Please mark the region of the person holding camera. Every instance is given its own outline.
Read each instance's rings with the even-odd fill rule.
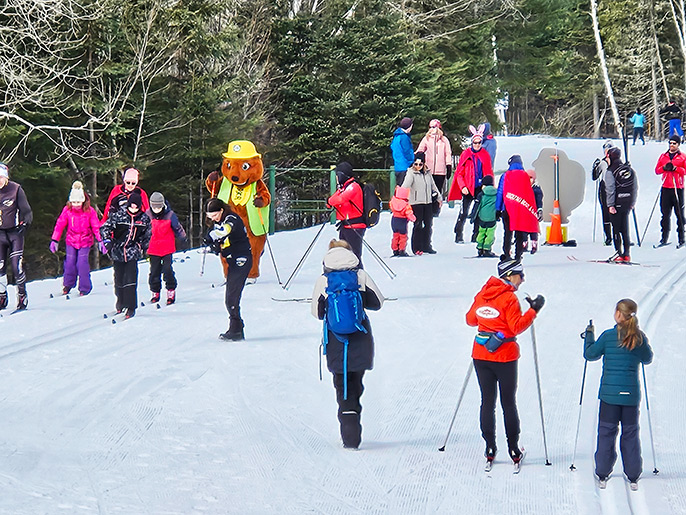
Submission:
[[[684,245],[684,175],[686,171],[686,159],[679,149],[681,137],[674,135],[669,138],[669,150],[659,157],[655,170],[655,174],[662,175],[662,187],[660,197],[660,204],[662,217],[661,222],[661,239],[658,246],[668,245],[671,213],[673,209],[677,219],[678,248]]]
[[[603,357],[603,369],[598,396],[600,400],[598,423],[597,449],[595,455],[595,471],[600,488],[604,488],[617,458],[616,442],[620,421],[622,428],[620,447],[624,471],[633,491],[638,489],[637,481],[642,471],[642,463],[639,433],[639,413],[640,397],[639,364],[649,364],[653,358],[653,352],[644,333],[640,330],[637,317],[637,305],[632,299],[622,299],[616,305],[614,314],[615,326],[603,332],[596,341],[594,334],[594,326],[590,323],[584,334],[584,358],[593,362]]]
[[[509,455],[516,464],[522,459],[522,452],[519,446],[520,423],[516,402],[518,363],[520,352],[516,337],[527,329],[531,325],[544,304],[545,300],[542,294],[533,299],[526,297],[530,307],[526,312],[522,313],[519,301],[515,293],[524,281],[524,269],[520,261],[504,259],[497,265],[498,277],[491,276],[476,296],[472,305],[466,315],[467,325],[479,327],[473,344],[472,357],[481,393],[480,424],[482,435],[486,443],[485,455],[488,461],[493,461],[497,450],[495,430],[495,408],[499,388]]]

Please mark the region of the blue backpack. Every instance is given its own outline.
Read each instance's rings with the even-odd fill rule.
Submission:
[[[344,399],[347,399],[347,367],[348,335],[358,332],[368,333],[362,322],[366,317],[358,282],[357,270],[343,270],[329,272],[325,274],[327,278],[327,286],[325,290],[327,294],[327,302],[323,333],[323,354],[326,355],[326,347],[328,343],[328,331],[331,331],[344,346],[343,366],[344,382]]]

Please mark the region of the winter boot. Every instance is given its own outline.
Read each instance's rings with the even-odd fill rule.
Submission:
[[[538,242],[537,240],[533,240],[532,243],[531,251],[530,252],[532,255],[536,253],[538,249]]]
[[[520,449],[516,448],[509,450],[509,454],[511,458],[514,463],[518,463],[521,461],[522,457],[522,453]]]
[[[344,447],[350,449],[356,449],[359,447],[361,440],[361,432],[362,428],[360,422],[360,415],[355,411],[345,411],[339,415],[341,436]]]
[[[166,304],[169,305],[174,304],[175,300],[175,290],[167,290],[167,299]]]
[[[478,257],[483,257],[484,255],[484,250],[482,249],[477,249],[478,251]]]
[[[158,303],[160,300],[160,292],[152,292],[152,297],[151,295],[150,303]]]
[[[487,461],[491,462],[494,461],[497,451],[496,447],[494,447],[488,446],[485,451],[484,456],[486,457]]]
[[[393,250],[393,256],[398,256],[400,252],[399,250]]]
[[[231,330],[227,330],[226,332],[219,335],[219,338],[226,341],[241,341],[245,340],[244,332],[241,328],[240,331],[236,331],[232,332]]]
[[[4,293],[0,293],[0,310],[4,309],[7,307],[8,303],[8,297],[6,292],[2,292]]]
[[[128,319],[133,318],[135,315],[135,309],[128,308],[126,311],[125,316],[125,320]]]
[[[62,295],[68,295],[70,292],[71,288],[64,286],[62,290]]]
[[[409,254],[405,251],[407,250],[400,250],[402,251],[398,251],[398,257],[409,257]]]
[[[28,302],[27,294],[25,293],[18,293],[17,298],[17,310],[23,310],[27,308]]]
[[[483,252],[482,257],[493,258],[498,256],[490,250],[483,250]]]

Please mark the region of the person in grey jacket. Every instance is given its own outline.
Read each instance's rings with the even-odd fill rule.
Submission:
[[[360,398],[364,390],[362,381],[365,371],[373,369],[374,341],[369,320],[365,314],[361,324],[362,329],[347,335],[347,345],[325,325],[325,352],[328,370],[332,373],[338,405],[338,417],[340,425],[340,431],[344,447],[356,449],[360,446],[362,426],[360,422],[361,410]],[[383,306],[384,298],[381,292],[369,275],[359,267],[359,261],[348,243],[342,240],[332,240],[329,245],[329,249],[323,260],[324,273],[316,281],[312,296],[311,307],[312,316],[320,320],[325,320],[327,315],[329,274],[340,271],[353,271],[356,275],[364,310],[378,310]]]
[[[596,159],[592,167],[592,179],[598,182],[598,198],[601,208],[601,214],[603,226],[603,230],[605,238],[604,243],[607,246],[611,245],[613,241],[612,227],[606,199],[606,192],[605,175],[609,162],[607,155],[608,151],[614,147],[612,141],[608,140],[603,145],[604,157]]]
[[[632,299],[622,299],[617,303],[614,314],[615,326],[605,331],[595,341],[593,324],[588,326],[584,335],[584,358],[592,362],[603,357],[603,369],[599,393],[600,403],[595,473],[603,489],[616,461],[616,439],[620,422],[622,427],[620,443],[624,473],[631,484],[632,489],[637,489],[637,482],[642,472],[642,463],[639,433],[639,419],[640,387],[638,370],[640,363],[649,364],[653,358],[653,353],[646,336],[639,328],[637,317],[637,305]]]
[[[433,218],[432,203],[433,197],[437,198],[440,206],[442,202],[442,197],[433,179],[432,175],[427,169],[425,163],[425,153],[417,152],[412,166],[407,172],[402,187],[410,189],[409,201],[416,219],[414,223],[411,244],[413,253],[418,256],[424,253],[435,254],[436,252],[432,247],[431,243]]]

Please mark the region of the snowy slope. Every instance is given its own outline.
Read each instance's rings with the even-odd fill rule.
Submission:
[[[472,513],[505,514],[686,513],[686,450],[682,444],[686,382],[682,369],[686,329],[679,315],[685,311],[686,249],[651,249],[659,238],[659,212],[653,218],[644,247],[633,247],[632,258],[651,267],[630,267],[585,262],[613,254],[599,242],[592,243],[594,187],[589,178],[585,201],[571,216],[569,235],[580,243],[576,248],[543,247],[537,255],[525,257],[526,279],[520,293],[543,294],[548,300],[535,325],[550,467],[546,466],[530,332],[522,335],[518,400],[527,459],[520,475],[514,475],[503,451],[490,474],[483,473],[483,445],[478,426],[479,392],[472,376],[445,452],[440,452],[468,367],[474,330],[463,319],[474,295],[495,268],[495,260],[462,259],[475,253],[472,245],[454,245],[452,228],[458,210],[445,207],[436,221],[433,242],[439,254],[386,260],[398,276],[392,281],[365,250],[364,265],[388,297],[399,297],[370,315],[377,346],[375,369],[365,376],[362,449],[346,452],[339,442],[334,391],[328,371],[320,383],[318,353],[321,324],[310,316],[308,303],[275,303],[270,297],[309,297],[327,244],[337,233],[328,225],[288,292],[281,291],[267,254],[262,261],[262,278],[244,292],[245,343],[224,343],[216,338],[227,326],[219,261],[209,256],[204,277],[199,276],[202,254],[191,252],[177,255],[178,304],[168,307],[144,306],[132,320],[115,324],[101,316],[114,308],[110,269],[94,274],[94,293],[84,298],[48,297],[60,291],[60,279],[29,283],[30,310],[0,319],[0,514],[334,513]],[[605,492],[597,490],[592,477],[600,362],[588,364],[575,472],[571,470],[583,366],[581,332],[592,317],[598,333],[611,326],[614,303],[627,295],[639,303],[638,317],[656,352],[655,362],[646,368],[658,473],[655,477],[647,410],[642,408],[643,475],[638,492],[629,492],[618,464]],[[660,184],[652,169],[665,143],[630,148],[641,186],[637,212],[642,233]],[[319,228],[276,234],[270,239],[283,281],[289,276]],[[553,139],[541,137],[500,138],[496,169],[504,169],[509,155],[520,152],[527,167]],[[601,150],[602,141],[558,140],[559,148],[588,168]],[[390,222],[386,213],[378,227],[368,231],[368,242],[384,257],[390,256]],[[147,265],[140,266],[139,299],[147,302]],[[506,449],[500,417],[497,444]]]

